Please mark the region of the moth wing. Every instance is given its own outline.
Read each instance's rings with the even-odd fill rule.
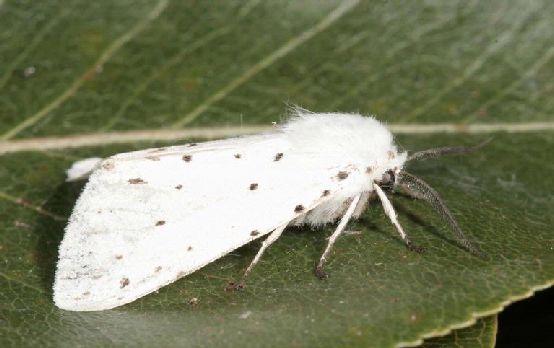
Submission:
[[[333,193],[343,189],[343,183],[334,177],[335,169],[322,170],[318,167],[302,164],[306,156],[295,153],[284,137],[277,135],[264,135],[162,149],[153,149],[116,155],[103,161],[92,174],[71,215],[59,252],[59,257],[54,286],[54,301],[59,308],[82,311],[108,309],[131,302],[198,269],[235,249],[288,223],[331,197]]]

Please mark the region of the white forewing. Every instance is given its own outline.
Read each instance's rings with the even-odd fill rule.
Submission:
[[[78,161],[73,164],[66,172],[67,178],[66,176],[66,181],[69,182],[81,180],[87,178],[103,159],[96,157],[93,158],[89,158]]]
[[[264,235],[330,197],[323,197],[323,191],[337,192],[345,182],[332,178],[338,169],[323,171],[301,167],[301,159],[291,153],[289,145],[279,135],[204,144],[194,147],[176,147],[160,151],[153,150],[115,156],[104,161],[99,169],[93,173],[75,208],[62,243],[54,291],[56,304],[62,308],[72,310],[98,310],[111,308],[134,300],[182,277],[256,238]]]
[[[355,123],[341,130],[341,122],[328,123],[332,131],[321,134],[311,129],[304,134],[294,134],[294,127],[263,135],[120,154],[104,160],[93,173],[75,207],[62,242],[54,287],[54,300],[58,307],[70,310],[99,310],[112,308],[135,300],[194,271],[233,250],[291,221],[317,223],[327,222],[339,217],[345,201],[355,193],[370,192],[374,176],[381,175],[383,164],[358,154],[350,154],[357,144],[336,144],[341,139],[348,142],[348,138],[363,130],[370,135],[383,128],[376,120],[369,119],[365,130]],[[371,151],[386,151],[392,147],[390,135],[387,144],[377,147]],[[334,142],[339,151],[330,151],[334,145],[326,145],[325,141]],[[309,143],[309,134],[318,138]],[[299,137],[307,144],[299,144]]]

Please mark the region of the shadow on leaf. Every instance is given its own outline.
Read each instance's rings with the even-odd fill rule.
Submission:
[[[51,295],[58,254],[58,249],[64,234],[64,231],[67,221],[58,221],[46,216],[41,216],[37,224],[37,228],[33,231],[39,236],[36,251],[37,258],[36,262],[39,267],[43,286],[47,293]],[[53,195],[46,202],[43,207],[47,210],[57,215],[69,217],[77,199],[84,186],[85,182],[79,182],[63,183],[56,188]]]

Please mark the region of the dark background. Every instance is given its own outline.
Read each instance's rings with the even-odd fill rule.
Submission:
[[[539,347],[554,347],[554,313],[553,309],[554,297],[554,289],[552,288],[537,293],[531,298],[512,304],[499,314],[498,325],[497,343],[496,347],[500,348],[511,347],[528,347],[532,348]]]

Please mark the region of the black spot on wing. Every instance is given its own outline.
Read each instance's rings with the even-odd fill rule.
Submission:
[[[339,171],[337,175],[337,177],[339,180],[343,180],[347,178],[349,174],[349,173],[345,171]]]
[[[274,161],[278,161],[282,159],[284,154],[282,153],[277,153],[274,158]]]
[[[128,180],[129,184],[146,184],[147,182],[140,178],[133,178]]]

